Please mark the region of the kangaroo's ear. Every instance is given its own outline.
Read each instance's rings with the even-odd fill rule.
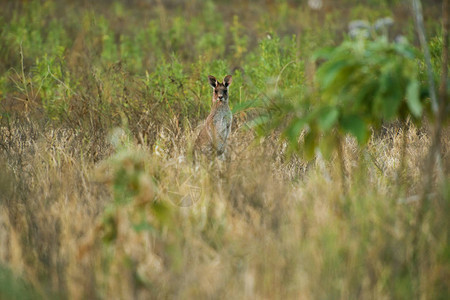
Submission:
[[[210,75],[208,75],[209,82],[213,89],[214,88],[217,86],[217,80],[214,76]]]
[[[225,75],[224,82],[225,87],[227,87],[231,85],[232,81],[232,77],[231,75],[227,75],[226,77]]]

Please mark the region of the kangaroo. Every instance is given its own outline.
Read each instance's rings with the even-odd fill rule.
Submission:
[[[207,155],[217,155],[223,160],[227,144],[227,140],[231,131],[232,115],[229,105],[229,87],[232,81],[232,76],[230,75],[225,76],[223,82],[219,82],[214,76],[209,75],[208,77],[209,83],[213,89],[212,100],[212,106],[210,114],[207,117],[195,142],[195,149]]]

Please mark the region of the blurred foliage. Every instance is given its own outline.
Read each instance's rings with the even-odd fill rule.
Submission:
[[[338,145],[340,137],[348,133],[354,136],[361,145],[366,144],[371,135],[371,130],[378,130],[383,123],[398,119],[405,122],[408,117],[417,122],[422,119],[424,107],[429,111],[429,101],[426,101],[427,87],[420,79],[419,74],[417,50],[403,36],[394,42],[390,42],[387,33],[386,21],[390,25],[392,21],[386,18],[378,20],[373,28],[364,21],[358,21],[359,28],[350,29],[354,37],[345,40],[339,46],[327,48],[317,51],[313,58],[321,61],[316,77],[317,90],[306,95],[304,100],[296,98],[305,103],[299,105],[282,95],[278,101],[268,101],[267,112],[258,119],[256,125],[266,124],[261,130],[283,128],[284,135],[292,148],[299,152],[300,145],[304,149],[305,157],[309,159],[314,158],[316,146],[320,148],[327,158]],[[299,137],[302,130],[306,130],[303,144],[299,144]],[[382,34],[376,34],[376,29]]]
[[[14,274],[13,271],[2,265],[0,265],[0,299],[31,299],[45,299],[35,290],[34,290],[30,283],[27,282],[23,279]]]

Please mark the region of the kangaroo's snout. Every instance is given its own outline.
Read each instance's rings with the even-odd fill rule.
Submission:
[[[219,101],[224,102],[222,101],[227,101],[228,98],[227,93],[228,87],[221,83],[219,83],[214,89],[213,97],[213,101]]]

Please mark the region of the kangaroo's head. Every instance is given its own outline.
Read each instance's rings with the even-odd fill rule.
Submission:
[[[210,84],[213,89],[213,103],[220,101],[221,102],[228,103],[228,91],[229,87],[231,84],[232,80],[232,76],[230,75],[225,76],[223,82],[219,82],[214,76],[209,75],[208,77],[209,81]]]

